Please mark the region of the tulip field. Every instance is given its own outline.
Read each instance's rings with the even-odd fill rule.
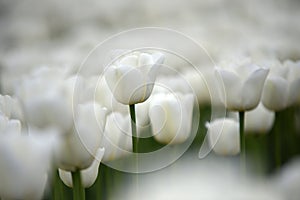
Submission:
[[[42,199],[57,200],[121,200],[215,199],[300,200],[300,72],[300,2],[295,0],[239,1],[214,0],[210,1],[141,1],[125,0],[88,2],[48,0],[10,1],[0,0],[0,200],[38,200]]]

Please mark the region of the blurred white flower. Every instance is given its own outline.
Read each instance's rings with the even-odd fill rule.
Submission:
[[[219,67],[215,68],[216,74],[218,81],[219,88],[219,92],[221,100],[227,109],[237,111],[245,111],[253,109],[259,104],[265,80],[268,74],[269,69],[263,69],[252,63],[249,59],[239,61],[238,63],[221,63],[222,68]]]
[[[245,113],[245,132],[250,133],[268,133],[271,129],[273,126],[275,118],[275,113],[265,108],[261,102],[256,108],[252,110]]]
[[[181,143],[187,140],[191,133],[192,121],[194,101],[194,97],[192,94],[188,94],[172,93],[168,94],[162,93],[154,94],[151,100],[149,108],[149,115],[151,123],[152,128],[152,132],[156,140],[162,143],[169,144],[174,144]]]
[[[128,105],[140,103],[146,100],[150,95],[152,91],[155,81],[157,73],[159,67],[163,62],[164,58],[163,54],[159,53],[155,53],[151,54],[147,53],[134,52],[121,58],[108,67],[105,76],[106,81],[116,100],[123,104]]]
[[[93,185],[94,181],[95,182],[98,175],[98,169],[103,156],[105,151],[104,148],[99,148],[97,151],[96,156],[94,159],[93,163],[87,168],[80,171],[81,177],[82,186],[85,188],[87,188]],[[59,175],[64,184],[71,188],[73,187],[72,176],[71,172],[60,169],[59,170]]]
[[[284,194],[286,199],[289,200],[298,200],[300,195],[299,185],[300,183],[300,160],[299,156],[288,163],[279,171],[277,173],[274,177],[274,181],[278,191],[280,191]]]
[[[105,148],[105,155],[104,153],[103,161],[108,161],[118,159],[132,151],[132,137],[130,121],[131,120],[129,114],[125,115],[121,113],[117,112],[113,112],[108,115],[106,119],[106,123],[101,145]]]
[[[104,129],[107,110],[99,105],[94,103],[84,103],[86,104],[81,104],[76,108],[75,119],[75,124],[73,130],[66,134],[62,134],[60,142],[56,150],[56,156],[57,162],[59,168],[69,171],[73,171],[77,169],[84,169],[89,167],[93,161],[97,151],[100,147],[102,136]]]
[[[51,139],[44,137],[34,137],[23,134],[9,134],[5,135],[0,135],[0,176],[1,180],[0,185],[0,194],[1,198],[6,199],[42,199],[47,180],[47,174],[51,166],[52,150],[53,146]]]
[[[208,130],[208,139],[210,146],[216,154],[221,155],[235,155],[239,153],[240,151],[240,142],[239,127],[239,123],[232,119],[228,118],[221,119],[221,118],[213,121],[209,123],[205,123]]]
[[[195,70],[189,70],[185,71],[184,76],[189,83],[192,88],[193,88],[193,92],[194,92],[200,105],[211,105],[209,104],[216,105],[220,105],[221,103],[216,82],[217,82],[216,77],[214,72],[214,68],[212,68],[206,67],[208,68],[201,69],[200,72]]]
[[[300,102],[300,94],[299,90],[300,84],[300,61],[296,62],[287,61],[283,64],[276,60],[272,61],[274,62],[269,62],[270,68],[270,73],[266,80],[262,96],[262,102],[266,108],[276,111],[282,110],[290,106]]]
[[[17,89],[18,96],[22,101],[22,105],[24,106],[24,110],[26,119],[30,124],[35,126],[41,128],[55,127],[62,130],[62,132],[68,132],[71,128],[73,123],[72,108],[72,103],[75,98],[72,85],[75,86],[76,78],[72,77],[68,78],[64,72],[66,72],[62,69],[53,68],[47,67],[42,67],[37,69],[29,76],[24,78],[21,86]],[[80,82],[80,78],[78,78],[78,85]]]

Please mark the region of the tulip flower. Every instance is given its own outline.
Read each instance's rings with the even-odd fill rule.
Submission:
[[[70,86],[72,81],[73,80],[67,78],[63,70],[47,68],[46,66],[39,68],[23,80],[21,86],[18,88],[17,93],[18,97],[22,100],[22,104],[24,108],[24,113],[29,124],[35,126],[39,128],[44,128],[55,127],[59,129],[64,133],[68,132],[72,128],[73,120],[72,101],[74,97],[73,92],[74,88]]]
[[[299,103],[300,97],[299,89],[300,85],[300,63],[299,61],[295,63],[290,61],[287,61],[283,64],[276,60],[270,63],[270,74],[267,78],[264,88],[262,98],[262,102],[266,108],[275,111],[279,111],[284,109],[295,104]]]
[[[221,100],[227,109],[235,111],[245,111],[254,109],[258,105],[260,101],[263,88],[265,80],[268,74],[269,69],[264,69],[250,62],[250,60],[246,60],[236,64],[234,63],[221,63],[225,66],[222,68],[216,66],[216,74],[218,79],[219,91],[220,96]]]
[[[169,144],[173,144],[184,143],[191,134],[192,120],[194,100],[194,96],[191,94],[182,94],[178,93],[174,94],[167,94],[161,93],[153,95],[149,108],[149,115],[151,123],[153,135],[156,140],[162,143]]]
[[[211,147],[216,154],[223,155],[235,155],[239,153],[240,152],[239,131],[239,124],[235,120],[228,118],[224,118],[226,119],[217,119],[209,123],[206,123],[206,127],[208,130],[208,135],[209,143]]]
[[[51,166],[52,150],[52,142],[48,138],[34,137],[23,134],[8,134],[4,135],[0,135],[0,175],[1,179],[0,184],[0,197],[3,199],[42,199],[47,181],[47,173]]]
[[[98,148],[96,156],[92,164],[87,168],[80,171],[81,177],[82,186],[85,188],[92,186],[96,179],[98,175],[98,169],[103,156],[105,151],[104,152],[104,148]],[[70,171],[66,171],[61,169],[59,169],[59,175],[64,184],[72,188],[73,186],[72,175]]]
[[[151,54],[147,53],[136,52],[129,54],[122,57],[111,65],[107,69],[105,76],[106,81],[116,100],[126,105],[130,105],[140,103],[146,100],[151,94],[156,77],[158,68],[163,62],[164,58],[163,54],[159,53],[155,53]]]
[[[250,133],[268,133],[271,129],[273,126],[275,118],[275,113],[265,108],[261,102],[256,108],[252,110],[245,113],[245,132]]]
[[[105,153],[103,159],[103,161],[109,161],[117,159],[127,154],[132,151],[131,128],[130,130],[130,118],[129,114],[125,115],[117,112],[113,112],[108,115],[106,119],[106,123],[104,131],[104,135],[102,139],[102,145],[105,149]]]
[[[95,155],[100,146],[103,132],[104,130],[106,114],[107,110],[99,105],[92,103],[78,104],[77,111],[75,114],[75,123],[74,130],[68,133],[61,136],[61,141],[56,151],[56,155],[59,168],[69,171],[79,170],[88,168],[92,164]]]

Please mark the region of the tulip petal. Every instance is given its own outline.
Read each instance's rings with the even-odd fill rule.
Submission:
[[[251,74],[243,85],[240,96],[241,100],[242,98],[243,106],[243,110],[250,110],[256,107],[260,101],[263,88],[265,80],[268,74],[269,70],[263,69],[259,69],[257,70],[256,70]]]
[[[239,77],[234,73],[230,71],[224,70],[220,68],[216,68],[215,70],[216,75],[219,85],[218,89],[221,101],[225,104],[228,109],[232,109],[235,110],[240,108],[241,106],[241,96],[240,98],[241,81]]]
[[[284,79],[280,77],[276,77],[272,76],[267,79],[264,86],[262,97],[262,102],[267,109],[277,111],[284,109],[286,106],[287,99],[288,95],[288,82]]]

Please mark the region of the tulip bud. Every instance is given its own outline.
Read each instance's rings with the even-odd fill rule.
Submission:
[[[104,154],[104,148],[98,148],[96,156],[92,164],[87,168],[80,171],[81,177],[82,186],[85,188],[87,188],[93,185],[94,181],[95,182],[98,175],[98,171],[102,158]],[[71,188],[73,187],[72,176],[71,172],[60,169],[59,170],[59,175],[64,184]]]
[[[217,119],[210,123],[206,123],[206,126],[208,130],[208,135],[209,143],[211,147],[216,154],[223,155],[235,155],[239,153],[240,152],[239,131],[239,126],[238,122],[228,118],[224,118],[226,119]]]
[[[194,96],[191,94],[185,94],[185,95],[177,93],[175,94],[167,94],[161,93],[159,94],[155,94],[151,100],[149,108],[149,115],[152,127],[153,134],[155,139],[162,143],[169,144],[173,144],[184,143],[191,134],[192,120],[194,100]]]
[[[252,110],[245,113],[245,132],[250,133],[268,133],[271,129],[274,123],[275,117],[275,113],[272,111],[270,111],[264,107],[262,103],[260,103],[256,108]]]
[[[158,68],[162,63],[164,59],[163,54],[159,53],[154,53],[152,54],[135,52],[128,55],[126,55],[119,60],[113,63],[113,65],[109,66],[106,72],[105,77],[106,81],[116,100],[125,105],[130,105],[140,103],[146,100],[150,95],[152,91],[155,81]]]
[[[264,83],[269,71],[270,70],[261,68],[256,65],[252,64],[249,60],[246,60],[237,64],[231,63],[224,64],[224,68],[216,68],[216,75],[218,79],[219,88],[219,92],[221,100],[227,109],[237,111],[245,111],[253,109],[259,104]]]

